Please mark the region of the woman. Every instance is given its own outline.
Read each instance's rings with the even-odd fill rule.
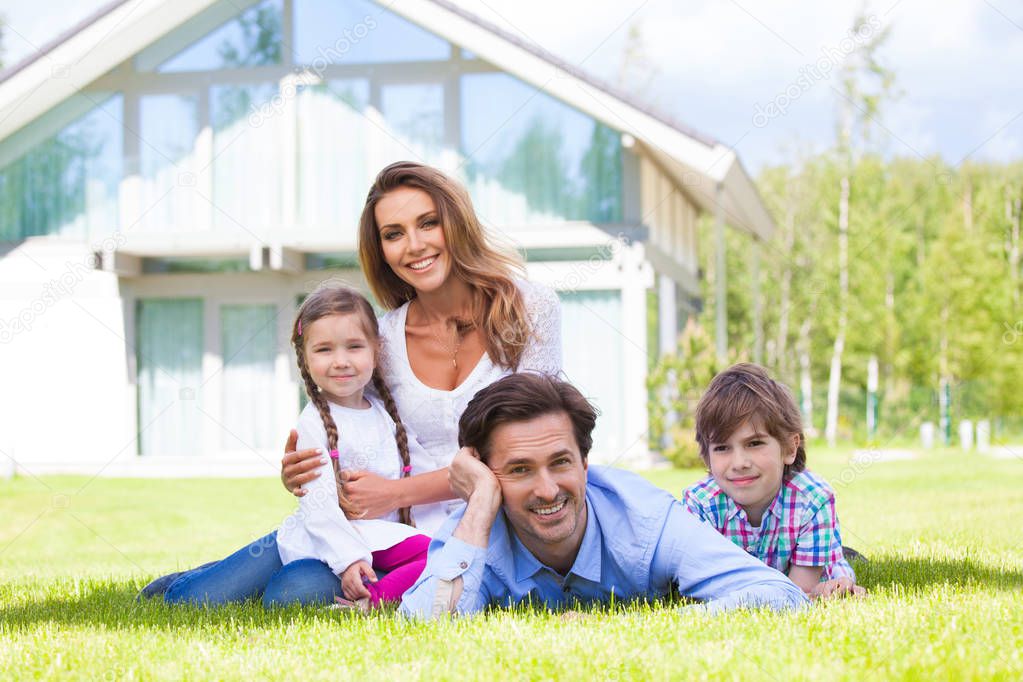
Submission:
[[[359,254],[363,271],[378,302],[391,310],[380,319],[382,346],[381,369],[405,424],[414,432],[439,469],[395,481],[362,472],[347,472],[341,483],[345,496],[363,518],[379,518],[401,507],[443,504],[448,513],[458,506],[448,484],[446,467],[457,451],[457,422],[464,408],[479,389],[514,371],[560,372],[560,310],[557,296],[550,290],[515,277],[525,269],[517,256],[501,251],[488,242],[465,188],[434,168],[410,162],[399,162],[382,169],[370,190],[360,221]],[[246,582],[266,584],[277,547],[273,532],[219,562],[158,579],[142,590],[145,597],[163,594],[170,587],[179,601],[221,601],[224,595],[234,594]],[[332,601],[341,591],[340,581],[323,562],[304,560],[286,565],[274,579],[281,592],[264,596],[264,603]],[[282,466],[282,481],[298,496],[305,494],[301,486],[316,475],[320,455],[312,450],[295,452],[295,432],[291,432]]]
[[[488,242],[464,188],[434,168],[401,161],[382,170],[371,189],[360,221],[359,252],[361,267],[378,302],[391,310],[379,322],[384,341],[382,370],[404,420],[418,436],[421,444],[446,467],[457,450],[457,422],[465,406],[479,389],[514,371],[537,371],[556,375],[561,370],[560,309],[557,297],[551,290],[513,277],[523,269],[519,258],[493,248]],[[393,511],[393,504],[415,490],[420,502],[450,498],[445,470],[398,482],[352,474],[345,483],[346,494],[371,518]],[[288,453],[282,464],[282,478],[287,488],[301,497],[301,486],[313,476],[306,472],[317,467],[314,452]]]

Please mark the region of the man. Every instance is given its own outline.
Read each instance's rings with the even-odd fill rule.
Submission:
[[[680,594],[705,601],[704,608],[715,611],[742,606],[766,606],[777,609],[796,608],[808,603],[804,593],[783,575],[750,556],[683,509],[676,499],[632,473],[587,464],[596,416],[594,409],[571,384],[538,374],[524,373],[510,375],[479,391],[459,420],[459,450],[449,470],[452,489],[467,502],[465,509],[448,520],[430,546],[428,565],[420,579],[404,596],[400,610],[407,615],[428,619],[446,613],[472,614],[492,605],[510,605],[525,601],[559,607],[581,602],[663,597],[676,587]]]

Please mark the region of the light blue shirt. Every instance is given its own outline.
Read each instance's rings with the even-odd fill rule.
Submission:
[[[473,546],[451,536],[465,511],[455,512],[430,544],[427,567],[417,583],[405,593],[400,610],[411,617],[428,618],[436,613],[434,601],[443,601],[449,582],[460,576],[464,584],[454,611],[463,614],[476,613],[491,605],[513,605],[527,600],[556,609],[576,603],[661,598],[676,588],[679,594],[706,602],[703,607],[714,612],[739,607],[798,608],[809,602],[801,590],[782,574],[745,553],[704,522],[687,512],[678,500],[635,474],[617,469],[593,465],[588,468],[586,529],[574,564],[564,577],[540,562],[518,539],[501,510],[494,521],[487,549]]]

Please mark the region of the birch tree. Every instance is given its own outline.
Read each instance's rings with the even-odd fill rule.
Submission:
[[[849,241],[851,177],[855,162],[855,134],[858,130],[863,141],[868,138],[871,125],[879,112],[881,103],[890,94],[895,75],[878,61],[878,51],[888,37],[888,28],[873,33],[874,23],[861,13],[854,21],[852,31],[855,36],[869,36],[848,54],[841,70],[837,151],[842,170],[839,185],[838,224],[838,315],[829,372],[825,436],[830,447],[836,443],[843,357],[848,323],[849,291]]]

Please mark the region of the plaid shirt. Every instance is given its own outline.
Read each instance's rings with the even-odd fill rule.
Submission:
[[[821,580],[843,577],[855,578],[854,571],[843,556],[834,492],[826,482],[809,471],[802,471],[783,483],[777,496],[763,516],[760,528],[749,524],[745,511],[723,492],[710,475],[684,490],[683,501],[688,511],[707,522],[728,539],[765,563],[786,574],[791,564],[824,567]]]

